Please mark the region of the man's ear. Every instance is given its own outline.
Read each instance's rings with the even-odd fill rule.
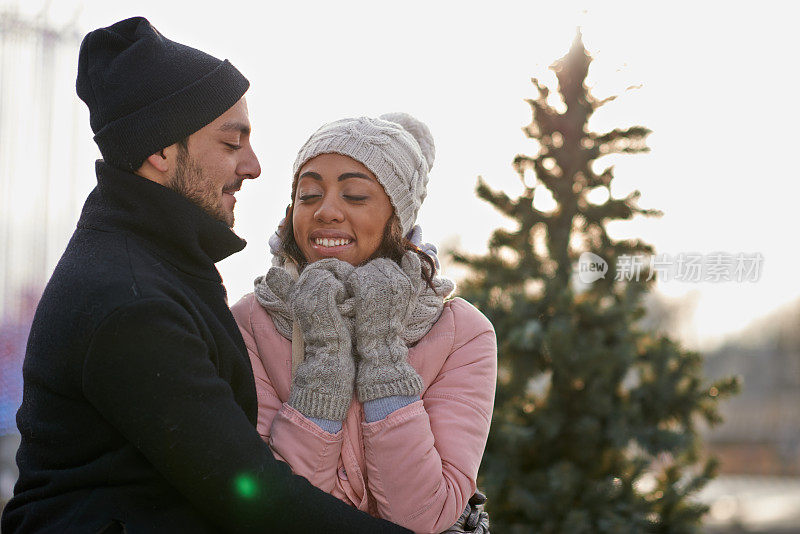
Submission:
[[[164,148],[158,152],[149,156],[146,161],[153,167],[158,171],[163,173],[168,172],[170,167],[169,162],[165,153]]]
[[[146,158],[136,173],[136,174],[162,185],[167,185],[175,169],[178,148],[176,143],[160,150]]]

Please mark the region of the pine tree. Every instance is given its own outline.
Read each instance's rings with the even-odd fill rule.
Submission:
[[[461,293],[483,311],[496,327],[499,352],[498,387],[492,426],[479,482],[490,498],[488,506],[495,532],[582,533],[696,532],[706,508],[690,497],[714,476],[716,462],[704,456],[697,432],[697,422],[719,423],[718,401],[738,389],[737,379],[726,379],[710,385],[703,382],[701,355],[660,334],[643,331],[637,325],[643,314],[642,297],[654,281],[646,264],[638,277],[614,277],[618,265],[653,253],[653,247],[639,240],[613,240],[606,231],[608,222],[661,214],[637,206],[638,190],[623,198],[612,198],[613,165],[597,173],[593,164],[605,155],[646,152],[647,127],[635,126],[599,134],[588,130],[588,120],[598,108],[616,98],[596,99],[584,85],[591,59],[578,33],[569,52],[553,64],[565,112],[548,105],[549,89],[533,78],[539,97],[529,100],[534,120],[523,130],[540,147],[536,157],[518,155],[513,162],[525,190],[516,199],[491,188],[479,177],[476,194],[518,225],[515,230],[495,229],[484,256],[454,253],[454,260],[468,267],[471,277],[460,285]],[[582,252],[595,254],[609,263],[607,275],[590,284],[577,284],[576,264]],[[533,200],[544,188],[552,195],[557,207],[551,211],[537,210]],[[607,189],[609,199],[599,204],[587,201],[587,195],[597,188]],[[526,181],[526,171],[533,170],[536,184]]]

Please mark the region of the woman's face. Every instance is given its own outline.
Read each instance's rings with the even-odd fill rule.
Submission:
[[[325,258],[334,257],[354,265],[360,265],[373,255],[382,242],[384,229],[394,210],[388,196],[373,174],[361,163],[341,154],[322,154],[306,162],[299,171],[292,218],[295,241],[309,263]]]

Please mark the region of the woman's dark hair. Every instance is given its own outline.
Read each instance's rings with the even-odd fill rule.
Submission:
[[[399,218],[394,213],[387,222],[384,228],[381,244],[375,252],[367,261],[380,257],[385,257],[393,260],[399,265],[404,254],[409,250],[418,254],[423,264],[422,275],[428,286],[433,290],[433,277],[436,271],[435,263],[432,258],[409,240],[403,236]],[[284,253],[302,269],[307,262],[295,240],[294,236],[292,219],[293,213],[293,203],[287,207],[285,221],[280,232],[281,244]]]

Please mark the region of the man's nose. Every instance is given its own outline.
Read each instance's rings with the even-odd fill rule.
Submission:
[[[240,163],[239,170],[239,174],[245,179],[256,179],[261,173],[261,168],[257,157],[251,146],[248,146],[245,159]]]

